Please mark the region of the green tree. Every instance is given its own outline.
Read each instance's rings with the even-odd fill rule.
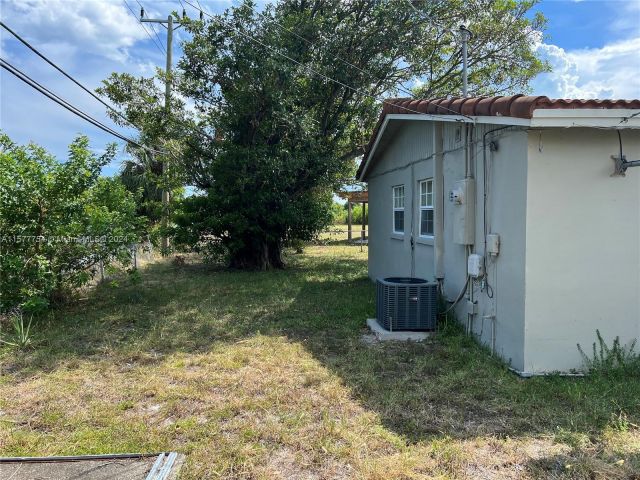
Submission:
[[[185,152],[185,140],[196,131],[198,135],[207,135],[204,127],[199,128],[191,116],[186,112],[184,100],[177,95],[170,96],[170,107],[167,111],[164,102],[164,72],[159,70],[155,78],[135,77],[126,73],[113,73],[96,92],[107,98],[120,109],[106,111],[115,123],[124,126],[135,125],[140,133],[139,141],[146,149],[131,145],[127,147],[130,158],[123,162],[119,177],[129,191],[134,192],[141,191],[142,197],[137,211],[147,219],[152,241],[169,232],[160,228],[160,220],[164,214],[170,223],[175,206],[183,197],[185,180],[182,157]],[[162,203],[162,190],[169,191],[169,205],[165,208]]]
[[[535,56],[534,39],[544,27],[543,16],[526,17],[535,1],[485,0],[445,0],[438,2],[392,1],[290,0],[268,5],[260,12],[251,0],[203,22],[186,22],[193,39],[184,43],[175,81],[182,95],[194,101],[198,129],[215,133],[214,138],[187,131],[182,138],[182,167],[188,181],[203,191],[202,195],[186,199],[177,220],[180,239],[199,245],[210,241],[227,249],[232,267],[262,269],[283,266],[281,247],[292,240],[308,240],[331,219],[331,191],[337,190],[354,172],[354,158],[363,151],[380,108],[379,98],[397,93],[399,86],[419,79],[423,84],[419,92],[432,97],[460,93],[460,46],[454,35],[463,21],[475,34],[470,43],[470,92],[488,94],[525,91],[531,78],[548,67]],[[145,88],[129,99],[125,103],[144,106]]]
[[[158,161],[149,160],[147,155],[134,156],[122,162],[121,168],[119,174],[119,178],[126,189],[133,193],[141,192],[141,200],[138,206],[138,214],[145,217],[149,220],[149,225],[157,224],[161,219],[162,213],[162,190],[159,185],[162,174],[162,164]]]
[[[338,203],[334,201],[331,207],[331,222],[333,225],[342,224],[346,223],[346,215],[345,205]]]
[[[363,208],[361,203],[353,203],[352,206],[352,224],[357,225],[362,223],[363,212]],[[345,203],[344,207],[345,213],[344,212],[345,224],[347,221],[347,216],[346,209],[347,211],[347,206]],[[368,216],[369,212],[367,207],[366,209],[365,218],[365,223],[368,223]]]
[[[68,161],[61,163],[43,149],[32,144],[26,147],[14,145],[6,135],[0,135],[0,311],[19,306],[45,305],[53,296],[70,288],[78,287],[90,280],[92,270],[100,260],[108,264],[116,259],[127,263],[130,257],[129,246],[138,240],[140,220],[136,215],[136,199],[117,179],[100,177],[101,168],[115,157],[115,145],[108,145],[105,155],[97,156],[90,151],[87,137],[79,137],[70,145]]]

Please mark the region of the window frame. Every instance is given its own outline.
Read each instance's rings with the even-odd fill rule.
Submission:
[[[420,238],[433,239],[435,235],[435,215],[434,198],[435,194],[434,189],[434,181],[432,176],[418,181],[418,233]],[[427,211],[432,211],[432,233],[422,233],[422,214]],[[423,193],[423,184],[425,186],[424,195]],[[423,203],[423,197],[424,196],[424,206]]]
[[[392,233],[396,235],[404,235],[405,231],[405,223],[406,217],[405,208],[406,190],[404,184],[401,184],[392,186]],[[403,230],[401,231],[396,230],[396,212],[402,212],[403,222]],[[396,206],[396,199],[402,199],[402,206]],[[402,195],[400,196],[395,194],[397,190],[401,189]]]

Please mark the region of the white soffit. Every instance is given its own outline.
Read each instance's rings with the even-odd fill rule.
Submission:
[[[600,128],[640,128],[640,110],[622,109],[535,109],[530,124],[531,127],[560,127],[564,128],[575,127]]]

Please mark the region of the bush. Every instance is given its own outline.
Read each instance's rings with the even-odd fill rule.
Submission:
[[[348,224],[348,217],[347,204],[341,204],[334,202],[332,206],[332,222],[334,225],[341,224]],[[352,225],[362,224],[362,218],[363,210],[361,204],[352,204]],[[366,223],[368,223],[368,208],[365,217]]]
[[[331,208],[332,220],[332,224],[336,225],[341,224],[348,224],[348,217],[347,204],[341,204],[334,202]],[[352,204],[352,225],[362,224],[362,219],[363,211],[362,204]],[[368,207],[365,216],[365,223],[368,223]]]
[[[283,268],[282,249],[288,246],[298,247],[301,242],[311,241],[317,233],[328,226],[331,221],[331,192],[312,190],[303,192],[293,204],[280,199],[280,205],[270,210],[263,204],[260,209],[253,207],[250,198],[257,196],[279,196],[276,191],[248,190],[243,196],[238,192],[230,192],[228,197],[224,197],[217,187],[206,191],[203,195],[192,195],[179,202],[174,218],[175,224],[173,235],[175,247],[185,251],[201,253],[216,263],[223,262],[232,268],[247,269]],[[283,230],[277,235],[268,235],[267,231],[279,224]],[[219,208],[219,203],[225,201],[224,209]],[[234,210],[234,205],[239,207]]]
[[[355,224],[362,224],[362,220],[363,212],[362,204],[353,204],[352,209],[352,223]],[[365,223],[368,224],[368,208],[365,215]],[[345,213],[345,218],[346,218],[346,214]],[[346,211],[346,206],[345,209]]]
[[[97,264],[101,261],[107,265],[117,260],[127,264],[130,260],[130,245],[138,241],[141,220],[136,216],[136,200],[117,179],[100,177],[101,168],[115,157],[115,145],[110,145],[103,156],[97,156],[89,151],[87,137],[79,137],[69,146],[69,159],[62,164],[42,148],[32,144],[26,147],[15,146],[5,134],[0,136],[0,312],[17,307],[38,312],[69,289],[80,287],[89,281]]]

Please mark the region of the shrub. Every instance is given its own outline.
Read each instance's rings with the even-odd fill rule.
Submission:
[[[363,211],[362,204],[353,204],[352,207],[352,223],[355,224],[362,224]],[[368,223],[368,207],[365,214],[365,223]],[[346,222],[346,212],[345,214],[345,224]]]
[[[97,156],[89,151],[87,137],[79,137],[69,146],[69,158],[65,163],[59,162],[42,148],[32,144],[25,147],[14,145],[6,135],[0,135],[0,312],[19,307],[25,310],[41,310],[69,289],[80,287],[90,280],[98,263],[102,261],[107,265],[117,260],[127,264],[130,259],[130,245],[138,240],[141,221],[136,215],[135,197],[116,179],[100,177],[101,168],[115,157],[115,145],[110,145],[103,156]]]
[[[632,341],[628,346],[621,345],[619,337],[616,337],[610,348],[606,343],[598,330],[596,330],[597,342],[593,343],[591,356],[587,355],[582,348],[580,344],[576,344],[582,357],[586,371],[593,374],[605,374],[603,375],[618,374],[635,375],[640,376],[640,354],[635,352],[636,340]]]

